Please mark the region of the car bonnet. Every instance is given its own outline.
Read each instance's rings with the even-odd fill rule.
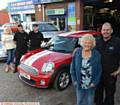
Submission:
[[[56,64],[62,62],[63,62],[68,59],[71,59],[71,57],[73,55],[69,54],[68,54],[56,52],[45,50],[44,51],[37,53],[31,56],[22,62],[24,64],[28,66],[34,67],[35,68],[39,70],[41,70],[41,68],[42,68],[44,63],[46,63],[50,61],[55,63]]]

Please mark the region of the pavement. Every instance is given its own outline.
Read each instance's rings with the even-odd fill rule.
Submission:
[[[36,104],[45,105],[75,105],[76,102],[75,91],[72,85],[69,86],[66,90],[62,91],[58,91],[53,88],[45,89],[43,89],[35,88],[25,84],[18,79],[18,74],[16,73],[12,73],[12,71],[7,73],[4,72],[5,64],[6,63],[0,62],[0,103],[1,101],[0,105],[28,105],[27,103],[25,104],[24,102],[39,102],[37,103],[29,103],[29,105],[38,105]],[[117,89],[115,97],[115,105],[120,105],[120,90],[119,92],[120,86],[120,75],[118,78],[117,85]],[[17,103],[13,104],[13,102],[22,102],[21,104]],[[8,102],[6,103],[1,103],[3,102]]]

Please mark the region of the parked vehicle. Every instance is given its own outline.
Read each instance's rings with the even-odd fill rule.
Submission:
[[[59,33],[60,33],[59,29],[53,24],[49,22],[32,22],[24,23],[25,22],[22,23],[26,32],[28,33],[33,30],[33,24],[38,24],[39,28],[39,31],[42,32],[44,38],[49,40],[50,39],[55,35]]]
[[[7,56],[3,43],[1,41],[3,30],[3,28],[0,28],[0,62],[2,60],[6,60]]]
[[[73,32],[65,33],[57,35],[51,39],[48,43],[44,45],[46,49],[45,50],[41,49],[34,50],[25,54],[21,59],[20,64],[18,67],[19,76],[20,80],[21,80],[27,84],[28,84],[35,87],[48,87],[53,86],[57,89],[59,90],[63,90],[68,87],[71,81],[69,70],[71,61],[72,59],[72,53],[75,48],[79,46],[78,43],[78,38],[82,37],[81,36],[89,33],[95,35],[99,35],[99,33],[98,32],[90,31],[81,31],[77,32]]]
[[[17,23],[7,23],[3,25],[2,28],[4,29],[6,27],[10,27],[13,33],[17,32],[18,30],[17,24],[18,25]]]

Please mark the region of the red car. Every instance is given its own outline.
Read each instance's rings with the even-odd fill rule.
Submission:
[[[8,27],[10,27],[13,33],[18,32],[18,28],[17,25],[19,24],[15,23],[7,23],[2,26],[3,28]]]
[[[19,76],[20,80],[21,80],[27,84],[28,84],[35,87],[42,87],[44,88],[52,86],[59,90],[62,90],[68,87],[71,81],[69,70],[71,61],[72,59],[72,53],[75,48],[79,46],[78,43],[78,38],[81,37],[81,36],[89,33],[95,35],[99,35],[99,33],[98,32],[90,31],[81,31],[77,32],[67,33],[60,34],[54,37],[47,43],[45,47],[47,49],[40,49],[34,50],[25,54],[21,59],[20,64],[18,67]]]

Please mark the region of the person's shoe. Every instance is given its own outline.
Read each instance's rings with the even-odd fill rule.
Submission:
[[[14,70],[13,64],[10,64],[10,68],[13,72]]]
[[[17,69],[14,69],[13,73],[16,73],[17,71]]]
[[[5,71],[6,73],[9,72],[9,65],[6,65]]]

